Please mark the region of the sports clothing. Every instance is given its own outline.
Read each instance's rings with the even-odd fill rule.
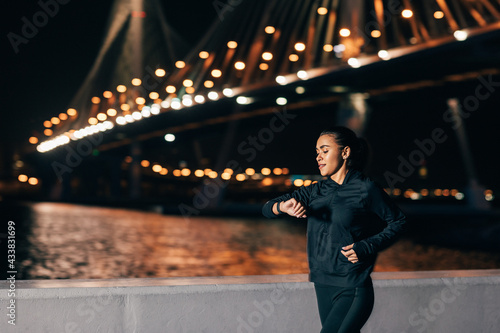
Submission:
[[[371,284],[370,274],[373,269],[378,252],[393,243],[402,232],[406,220],[404,215],[385,192],[385,191],[357,170],[349,170],[342,184],[338,184],[330,178],[320,181],[309,186],[304,186],[291,193],[280,196],[267,202],[263,207],[262,211],[265,216],[271,218],[278,217],[271,211],[274,204],[294,198],[305,206],[307,218],[307,248],[310,273],[310,281],[322,284],[341,287],[361,287]],[[351,263],[341,252],[342,247],[352,244],[359,259],[358,263]]]

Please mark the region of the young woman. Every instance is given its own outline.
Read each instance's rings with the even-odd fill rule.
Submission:
[[[362,174],[367,158],[367,144],[348,128],[338,126],[321,133],[316,145],[317,161],[320,172],[326,179],[269,201],[263,206],[263,214],[271,219],[284,213],[297,218],[307,218],[307,248],[310,273],[310,281],[314,283],[322,328],[321,333],[359,332],[371,314],[374,302],[373,286],[370,276],[375,263],[377,252],[389,246],[403,230],[405,216],[382,189]]]

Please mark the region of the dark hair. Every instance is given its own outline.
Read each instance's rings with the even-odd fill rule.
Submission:
[[[335,143],[342,147],[350,146],[351,151],[350,155],[347,161],[347,167],[354,169],[361,171],[365,168],[368,162],[370,155],[370,150],[368,142],[363,138],[358,137],[352,130],[346,127],[342,126],[335,126],[325,130],[321,132],[320,136],[325,135],[333,135]]]

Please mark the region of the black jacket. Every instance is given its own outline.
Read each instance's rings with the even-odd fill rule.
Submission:
[[[402,233],[405,222],[405,216],[384,191],[360,172],[355,170],[349,170],[342,185],[329,178],[299,189],[291,193],[280,196],[267,202],[262,209],[264,216],[271,218],[278,217],[271,211],[274,203],[288,200],[294,198],[306,207],[307,223],[307,249],[310,272],[310,281],[330,285],[342,287],[358,287],[371,283],[370,274],[373,269],[378,251],[382,250],[394,242],[397,236]],[[341,252],[341,248],[352,243],[359,260],[356,264],[352,264]]]

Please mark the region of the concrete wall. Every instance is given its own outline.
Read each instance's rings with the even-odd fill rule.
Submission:
[[[256,332],[295,332],[299,333],[320,332],[320,327],[313,285],[307,281],[307,275],[279,275],[275,276],[262,276],[93,280],[36,280],[15,282],[15,298],[8,296],[10,283],[3,284],[0,294],[0,306],[4,314],[0,318],[0,332],[115,332],[119,333],[136,332],[210,333],[229,332],[243,333]],[[374,311],[362,332],[392,333],[413,332],[500,332],[500,270],[469,271],[403,272],[373,274],[376,299]],[[15,299],[15,326],[9,324],[9,303]]]

